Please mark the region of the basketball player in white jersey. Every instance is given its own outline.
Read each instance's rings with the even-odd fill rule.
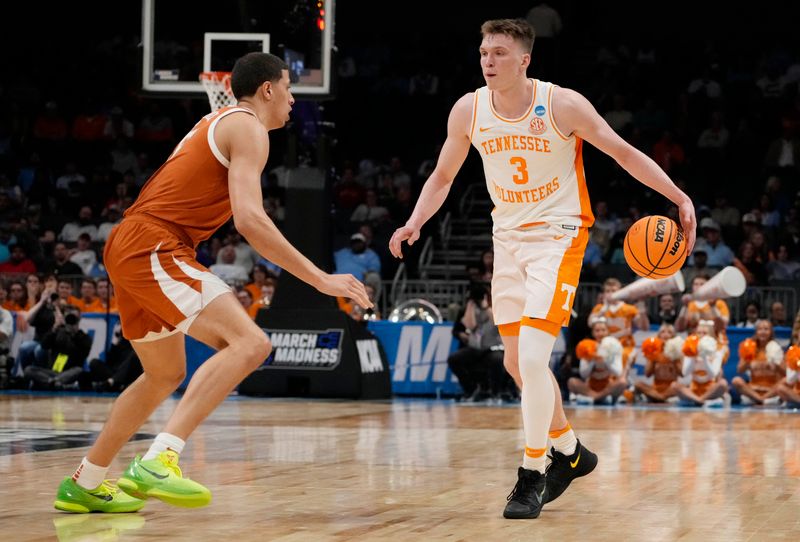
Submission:
[[[590,226],[593,219],[584,176],[581,152],[584,139],[617,161],[628,173],[677,205],[690,252],[695,240],[696,219],[692,202],[652,160],[619,137],[580,93],[526,77],[535,34],[527,21],[506,19],[486,21],[481,27],[480,64],[487,85],[460,98],[453,107],[448,120],[448,133],[435,169],[426,182],[409,221],[394,233],[389,245],[393,255],[402,259],[402,241],[412,244],[419,238],[421,228],[441,207],[472,144],[483,159],[487,188],[496,207],[492,212],[495,262],[492,283],[494,314],[505,348],[505,366],[522,390],[521,406],[526,445],[517,483],[503,512],[506,518],[537,518],[544,503],[558,497],[573,479],[593,471],[598,457],[579,443],[567,421],[549,364],[552,349],[562,326],[568,324]],[[547,436],[553,440],[552,462],[545,475]]]

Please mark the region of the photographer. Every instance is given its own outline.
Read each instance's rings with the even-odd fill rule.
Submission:
[[[37,362],[40,366],[46,362],[45,353],[41,346],[44,336],[54,329],[56,320],[56,311],[59,304],[59,299],[57,291],[57,278],[53,275],[48,275],[44,281],[44,289],[36,304],[31,307],[24,316],[28,325],[32,326],[35,330],[33,340],[26,341],[21,344],[11,374],[12,379],[19,379],[23,377],[25,368]]]
[[[501,339],[494,323],[491,307],[491,297],[489,291],[482,284],[473,284],[459,325],[454,328],[454,335],[465,345],[448,358],[448,366],[457,377],[464,393],[463,398],[464,402],[474,402],[490,398],[500,399],[508,390],[508,379],[503,366],[503,352]]]
[[[53,330],[47,333],[42,337],[41,346],[44,353],[44,360],[35,360],[33,365],[24,368],[24,375],[31,387],[49,389],[62,389],[77,381],[83,371],[84,362],[90,352],[92,343],[91,339],[86,333],[79,329],[80,313],[77,307],[68,305],[61,309],[58,305],[54,305],[55,323]]]
[[[141,364],[130,342],[121,335],[121,328],[117,326],[111,346],[107,352],[105,361],[98,359],[92,359],[89,364],[89,373],[83,373],[81,380],[81,388],[92,389],[96,391],[104,391],[121,392],[136,380],[143,372]]]

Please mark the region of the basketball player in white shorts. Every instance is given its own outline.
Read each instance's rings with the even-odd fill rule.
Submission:
[[[448,120],[448,133],[435,169],[425,184],[408,223],[396,230],[389,244],[393,255],[402,259],[402,241],[412,244],[419,238],[421,228],[441,207],[472,145],[482,155],[487,187],[496,208],[492,211],[495,260],[492,283],[493,311],[505,346],[505,366],[522,391],[521,405],[526,446],[517,481],[503,513],[506,518],[537,518],[544,503],[556,499],[573,479],[593,471],[598,457],[581,445],[567,422],[555,380],[549,368],[551,352],[560,329],[568,324],[588,235],[593,219],[584,175],[581,151],[584,139],[617,161],[630,175],[676,204],[690,252],[694,245],[696,224],[693,203],[651,159],[620,138],[581,94],[527,76],[535,32],[524,19],[487,20],[481,27],[480,64],[487,85],[462,97],[454,104]],[[545,477],[547,438],[552,439],[551,462]]]

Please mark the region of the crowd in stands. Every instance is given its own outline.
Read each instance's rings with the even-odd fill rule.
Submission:
[[[566,21],[555,26],[535,46],[531,76],[554,80],[584,93],[616,131],[659,164],[695,201],[699,225],[697,246],[682,271],[688,284],[732,264],[742,271],[750,288],[797,285],[800,271],[800,57],[780,41],[758,52],[725,47],[711,37],[700,47],[644,38],[558,41],[581,30]],[[62,80],[35,83],[40,75],[20,69],[19,76],[3,85],[0,136],[0,302],[10,313],[0,313],[0,341],[11,342],[14,335],[35,327],[40,345],[44,337],[31,322],[33,308],[42,303],[77,308],[81,313],[113,311],[113,289],[106,279],[102,250],[109,233],[180,138],[208,108],[203,100],[157,100],[140,94],[136,77],[124,87],[85,86],[79,100]],[[450,41],[452,63],[418,63],[409,71],[404,49],[370,42],[384,38],[376,34],[343,44],[338,73],[341,92],[326,119],[336,124],[338,144],[331,164],[315,163],[312,151],[298,162],[325,168],[333,194],[334,270],[353,273],[367,284],[376,298],[399,264],[387,251],[390,233],[408,218],[424,181],[434,168],[444,133],[434,123],[444,124],[449,107],[464,93],[482,85],[472,29],[468,39]],[[657,213],[677,218],[673,206],[635,182],[618,166],[587,147],[585,162],[595,217],[582,275],[583,282],[600,282],[612,276],[627,282],[634,277],[623,263],[622,242],[629,225],[646,214]],[[251,316],[270,304],[281,269],[259,257],[229,224],[198,248],[198,260],[229,283]],[[299,158],[273,152],[263,179],[264,207],[279,226],[285,221],[282,175]],[[747,319],[730,324],[752,327],[765,318],[777,326],[793,323],[778,301],[762,307],[755,302],[747,308]],[[650,322],[678,323],[683,304],[672,296],[662,296]],[[472,281],[484,284],[491,279],[491,255],[477,253],[464,275]],[[456,184],[483,183],[479,168],[466,164]],[[406,250],[407,271],[413,277],[421,242]],[[358,320],[379,316],[363,314],[344,298],[339,305]],[[54,280],[58,301],[47,299],[44,286]],[[455,211],[460,190],[454,190],[445,207]],[[106,55],[117,46],[113,42],[89,54]],[[360,106],[359,121],[349,115],[349,105]],[[660,67],[679,62],[668,78]],[[437,235],[433,219],[422,235]],[[504,393],[496,379],[487,388]],[[127,47],[124,65],[130,66],[131,47]],[[85,62],[109,65],[106,57]],[[692,62],[683,63],[690,46]],[[307,108],[318,107],[312,102],[300,102]],[[601,324],[595,333],[602,344]]]

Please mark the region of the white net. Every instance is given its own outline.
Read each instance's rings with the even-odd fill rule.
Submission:
[[[212,112],[224,107],[236,104],[237,101],[232,92],[230,86],[231,72],[204,72],[200,74],[200,80],[207,93]]]

